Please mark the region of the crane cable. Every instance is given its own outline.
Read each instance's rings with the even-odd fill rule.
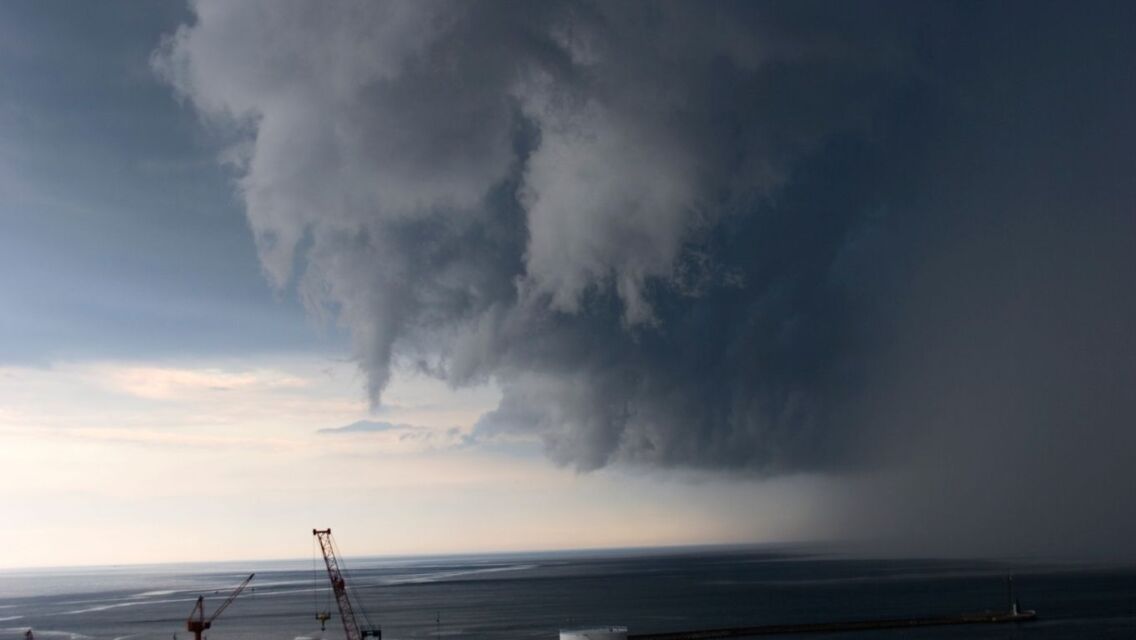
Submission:
[[[331,592],[328,588],[323,609],[320,608],[318,595],[319,591],[318,582],[319,584],[320,571],[318,567],[318,561],[315,536],[312,539],[312,561],[313,599],[314,614],[318,620],[321,614],[326,612],[330,615],[330,602]]]
[[[376,626],[371,621],[366,610],[362,605],[362,601],[358,595],[358,584],[347,567],[344,561],[343,556],[334,538],[330,538],[330,543],[337,558],[337,561],[346,579],[346,586],[355,585],[349,589],[357,594],[354,599],[356,607],[363,618],[366,625],[372,628]]]
[[[315,540],[313,536],[312,545],[312,557],[313,602],[314,614],[318,620],[318,618],[321,612],[319,608],[318,597],[318,579],[315,550]]]

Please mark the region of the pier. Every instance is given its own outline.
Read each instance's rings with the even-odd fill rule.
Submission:
[[[988,612],[932,617],[848,621],[817,623],[784,624],[642,634],[628,634],[628,640],[706,640],[720,638],[740,638],[760,636],[817,633],[832,633],[939,626],[1016,623],[1036,620],[1036,613],[1032,611],[1012,611]]]

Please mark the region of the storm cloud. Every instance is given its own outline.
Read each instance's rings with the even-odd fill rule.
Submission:
[[[504,398],[477,426],[478,435],[517,431],[539,434],[553,460],[585,470],[612,464],[704,468],[762,475],[895,469],[904,479],[867,493],[853,511],[890,523],[935,491],[933,525],[946,532],[959,514],[997,514],[995,501],[972,499],[981,486],[1004,488],[1010,501],[1042,491],[1092,497],[1097,518],[1134,505],[1117,487],[1135,480],[1116,452],[1134,453],[1134,230],[1133,10],[1127,3],[1103,3],[1084,13],[1049,4],[345,2],[329,7],[306,2],[195,2],[196,21],[166,39],[153,64],[211,125],[232,136],[228,151],[266,275],[281,289],[295,289],[312,313],[345,325],[377,406],[394,367],[411,367],[459,386],[495,381]],[[1108,530],[1136,534],[1130,515]]]

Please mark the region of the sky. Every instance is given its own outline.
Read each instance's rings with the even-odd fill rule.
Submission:
[[[15,2],[0,4],[0,525],[0,567],[285,558],[309,553],[308,529],[331,526],[350,555],[730,543],[838,543],[893,554],[1136,559],[1136,339],[1136,180],[1135,12],[1132,3],[744,2],[231,2],[200,0],[186,4]]]

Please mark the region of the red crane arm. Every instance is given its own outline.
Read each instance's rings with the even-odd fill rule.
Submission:
[[[255,573],[251,573],[229,596],[216,610],[208,620],[210,623],[218,617],[240,594],[251,581],[255,575]]]
[[[362,634],[359,629],[352,606],[347,594],[345,581],[341,574],[331,541],[331,529],[319,530],[313,529],[313,533],[316,537],[319,543],[342,620],[347,640],[362,640]]]

